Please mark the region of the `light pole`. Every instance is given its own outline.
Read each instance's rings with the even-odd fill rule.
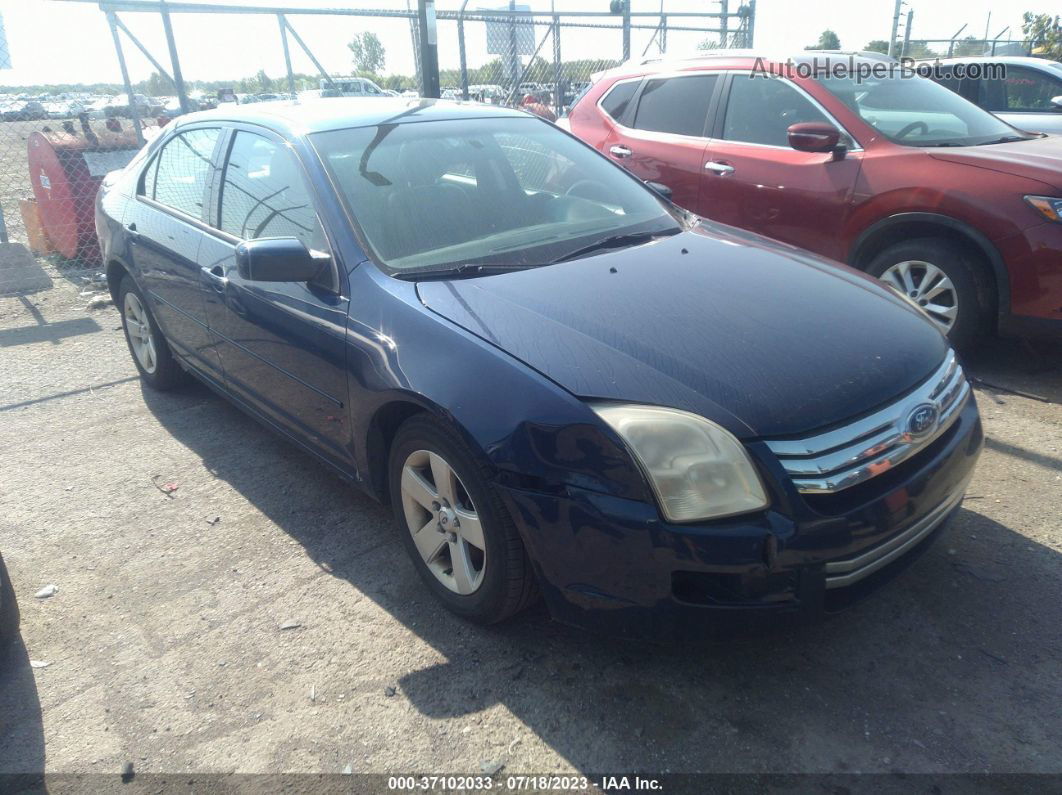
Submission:
[[[895,0],[895,5],[890,38],[888,44],[888,56],[893,57],[895,56],[896,43],[902,0]]]

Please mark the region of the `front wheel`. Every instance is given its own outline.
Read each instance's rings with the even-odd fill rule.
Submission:
[[[488,481],[486,466],[479,464],[465,443],[450,429],[426,415],[416,415],[405,422],[397,432],[390,454],[389,477],[392,504],[402,540],[419,574],[438,599],[454,613],[481,624],[497,623],[511,616],[532,602],[536,592],[534,576],[521,539],[508,513]]]
[[[936,238],[920,238],[895,244],[880,252],[867,267],[867,271],[919,305],[932,321],[948,338],[955,348],[968,350],[985,332],[989,322],[988,313],[978,293],[976,275],[979,271],[976,262],[964,250],[948,241]]]
[[[136,366],[143,380],[150,386],[159,390],[171,389],[183,383],[186,377],[184,372],[174,357],[143,295],[131,277],[126,275],[119,285],[119,303],[126,340]]]

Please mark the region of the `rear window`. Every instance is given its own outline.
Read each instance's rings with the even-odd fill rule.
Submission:
[[[691,136],[704,136],[709,105],[718,75],[696,75],[649,80],[641,94],[634,125],[637,129]]]
[[[609,116],[618,121],[623,117],[627,110],[640,82],[638,79],[617,84],[608,92],[601,102],[601,106]]]

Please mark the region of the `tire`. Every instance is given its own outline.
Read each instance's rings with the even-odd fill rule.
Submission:
[[[0,658],[1,660],[17,636],[20,620],[20,616],[13,585],[4,565],[2,557],[0,557]]]
[[[143,295],[131,276],[125,275],[120,283],[118,304],[126,340],[130,353],[143,381],[152,388],[161,391],[175,389],[186,381],[187,375],[176,360]],[[145,324],[135,322],[138,316],[147,323],[149,336],[146,344],[150,345],[150,354],[145,354],[143,333]]]
[[[409,418],[397,431],[389,456],[390,495],[397,526],[415,568],[434,595],[452,612],[475,623],[490,624],[506,620],[532,603],[537,595],[536,583],[522,540],[501,500],[489,482],[489,468],[478,461],[457,434],[425,413]],[[456,478],[440,490],[433,472],[446,472],[437,466],[440,460]],[[420,548],[410,526],[419,527]],[[437,511],[423,503],[435,500],[440,505]],[[436,555],[420,552],[437,548]],[[482,550],[473,542],[483,542]]]
[[[978,276],[981,272],[978,261],[962,248],[942,238],[924,237],[893,244],[876,255],[866,269],[869,274],[880,278],[891,287],[903,292],[925,308],[937,327],[941,329],[955,348],[966,352],[987,332],[990,322],[990,310],[978,288]],[[951,324],[947,325],[947,314],[932,311],[934,308],[955,309]],[[937,287],[944,287],[945,291],[934,296]],[[926,295],[932,296],[927,302]]]

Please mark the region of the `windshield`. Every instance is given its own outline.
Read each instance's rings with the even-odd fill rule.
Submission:
[[[678,222],[650,190],[582,144],[547,123],[529,118],[454,120],[392,124],[319,133],[310,136],[379,262],[396,273],[476,264],[528,267],[546,264],[602,238],[623,234],[656,233],[680,228]]]
[[[896,143],[911,146],[961,146],[985,144],[1036,137],[1020,131],[932,80],[916,76],[871,78],[851,75],[836,77],[819,77],[820,82],[867,123]]]

